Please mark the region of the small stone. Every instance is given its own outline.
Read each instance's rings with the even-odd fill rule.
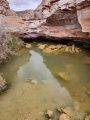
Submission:
[[[90,115],[88,116],[87,117],[86,115],[85,120],[90,120]]]
[[[28,49],[32,47],[31,44],[26,44],[26,48],[28,48]]]
[[[39,45],[39,49],[41,49],[41,50],[45,49],[46,45],[47,44],[42,44],[44,45]]]
[[[59,107],[57,107],[56,110],[61,113],[63,113],[62,109]]]
[[[90,91],[87,91],[87,94],[90,95]]]
[[[80,52],[79,48],[77,48],[75,49],[76,53],[80,53]]]
[[[69,107],[65,107],[67,108],[62,109],[63,113],[67,114],[69,116],[73,116],[71,115],[72,113],[72,112],[70,108]]]
[[[58,47],[54,45],[51,45],[47,48],[52,49],[56,49]]]
[[[47,48],[42,51],[45,53],[53,53],[53,51],[51,49]]]
[[[63,78],[63,80],[67,81],[71,81],[71,80],[70,76],[68,72],[58,72],[58,76],[62,78]]]
[[[35,84],[39,83],[35,80],[32,80],[31,83]]]
[[[28,78],[24,81],[27,82],[31,82],[33,80],[30,78]]]
[[[57,49],[61,49],[62,47],[62,45],[57,45]]]
[[[47,113],[48,116],[51,120],[54,116],[54,112],[50,110],[48,110]]]
[[[67,115],[63,113],[63,114],[60,115],[58,119],[59,120],[70,120],[70,117]]]

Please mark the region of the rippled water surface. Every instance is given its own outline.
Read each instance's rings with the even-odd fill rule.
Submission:
[[[78,107],[80,107],[81,111],[84,113],[90,113],[90,93],[89,95],[90,87],[90,58],[89,54],[82,53],[78,54],[66,54],[66,53],[55,55],[57,54],[46,54],[41,51],[38,48],[34,47],[31,49],[21,49],[18,56],[14,56],[9,62],[4,65],[0,67],[0,72],[3,72],[5,78],[9,84],[9,89],[2,94],[0,94],[0,120],[46,120],[46,118],[44,114],[47,109],[55,110],[56,107],[61,106],[70,106],[70,107],[77,103]],[[68,73],[68,76],[65,76],[70,78],[70,80],[68,81],[58,75],[58,73]],[[30,81],[33,80],[32,82]]]

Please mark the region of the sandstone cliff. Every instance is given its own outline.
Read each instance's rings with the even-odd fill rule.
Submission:
[[[76,26],[80,28],[81,26],[82,32],[90,32],[90,0],[42,0],[42,2],[35,10],[31,12],[30,10],[29,14],[25,14],[25,17],[29,19],[46,19],[46,24],[50,26],[59,26],[74,25],[76,28]]]
[[[15,16],[16,15],[15,11],[10,9],[8,1],[4,0],[0,0],[0,14],[2,14],[8,16],[13,16],[11,15]]]
[[[24,21],[23,22],[22,17],[19,17],[16,13],[15,11],[10,9],[9,4],[7,0],[0,0],[0,28],[4,29],[5,28],[8,32],[8,30],[11,31],[16,31],[21,27],[25,27],[26,25]]]

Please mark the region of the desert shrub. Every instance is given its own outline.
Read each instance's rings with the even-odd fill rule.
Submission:
[[[18,37],[16,37],[7,33],[2,29],[0,29],[0,64],[3,63],[9,59],[12,54],[14,54],[14,52],[20,48],[23,44],[22,41],[19,40]]]

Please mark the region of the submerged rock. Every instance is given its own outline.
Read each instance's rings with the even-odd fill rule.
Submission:
[[[45,53],[53,53],[53,51],[51,49],[47,48],[42,51]]]
[[[39,83],[35,80],[31,80],[33,79],[29,78],[24,81],[26,82],[34,84],[36,84]]]
[[[60,72],[59,71],[58,76],[62,78],[66,81],[70,81],[71,80],[70,76],[68,72]]]
[[[90,91],[87,91],[87,93],[90,97]]]
[[[1,92],[7,88],[7,84],[5,80],[4,80],[2,76],[0,76],[0,92]]]
[[[48,110],[47,113],[48,116],[51,120],[54,116],[54,112],[52,110]]]
[[[46,48],[47,44],[40,44],[39,46],[39,50],[40,49],[42,50]]]

